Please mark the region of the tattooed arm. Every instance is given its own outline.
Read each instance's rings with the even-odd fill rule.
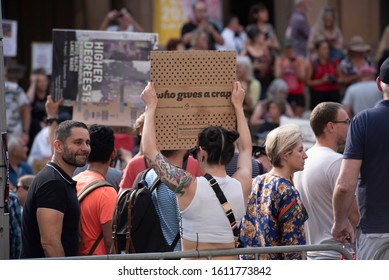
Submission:
[[[167,185],[173,192],[183,195],[185,192],[184,188],[188,187],[193,179],[194,179],[192,174],[174,165],[165,157],[160,153],[158,153],[155,158],[155,159],[151,164],[157,174],[161,179],[163,183]]]
[[[173,165],[170,161],[159,152],[157,148],[155,128],[155,116],[158,100],[153,83],[149,83],[141,94],[141,97],[146,106],[145,113],[145,119],[142,134],[142,148],[145,156],[157,174],[166,185],[174,192],[182,195],[186,192],[186,188],[193,182],[195,182],[193,175],[186,171]]]

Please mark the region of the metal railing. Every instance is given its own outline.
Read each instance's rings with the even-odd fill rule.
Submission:
[[[305,260],[306,252],[309,251],[336,251],[343,255],[347,260],[351,260],[352,256],[344,245],[297,245],[295,246],[284,246],[264,247],[231,249],[215,250],[188,251],[182,252],[149,253],[125,254],[100,255],[92,256],[83,256],[59,258],[52,258],[50,259],[63,260],[162,260],[186,258],[203,258],[212,259],[212,257],[227,256],[235,256],[247,254],[254,255],[255,259],[259,259],[259,254],[279,253],[302,252]]]

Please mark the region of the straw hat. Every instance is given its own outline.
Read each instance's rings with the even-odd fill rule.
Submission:
[[[353,36],[350,40],[348,45],[348,49],[349,51],[360,52],[367,52],[371,50],[371,49],[370,45],[365,42],[362,37],[358,36]]]

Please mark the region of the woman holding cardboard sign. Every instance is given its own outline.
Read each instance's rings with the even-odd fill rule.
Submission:
[[[151,165],[161,179],[172,191],[176,193],[182,219],[181,239],[183,251],[221,249],[234,248],[236,243],[236,231],[245,212],[245,207],[251,188],[251,167],[251,152],[252,146],[250,134],[245,118],[242,105],[245,97],[245,93],[239,82],[234,82],[231,100],[232,106],[234,107],[237,120],[237,131],[228,131],[224,128],[216,126],[206,128],[198,135],[198,145],[194,150],[194,155],[198,158],[199,166],[206,175],[202,177],[195,177],[190,173],[173,165],[157,150],[155,128],[155,116],[158,100],[153,83],[149,83],[140,96],[146,105],[142,144],[145,157],[150,161]],[[237,139],[239,150],[238,167],[236,173],[231,177],[226,174],[226,166],[232,158],[234,153],[234,143]],[[227,201],[222,205],[216,194],[220,197],[220,191]],[[228,256],[223,259],[237,259],[237,257]],[[229,213],[232,208],[233,216]],[[218,190],[216,185],[221,186]]]

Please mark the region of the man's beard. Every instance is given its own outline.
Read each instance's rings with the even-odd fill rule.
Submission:
[[[86,164],[88,156],[87,154],[85,158],[86,159],[78,160],[77,161],[77,156],[75,153],[74,155],[69,151],[67,147],[64,148],[64,153],[62,156],[63,161],[68,164],[75,167],[82,167]]]

